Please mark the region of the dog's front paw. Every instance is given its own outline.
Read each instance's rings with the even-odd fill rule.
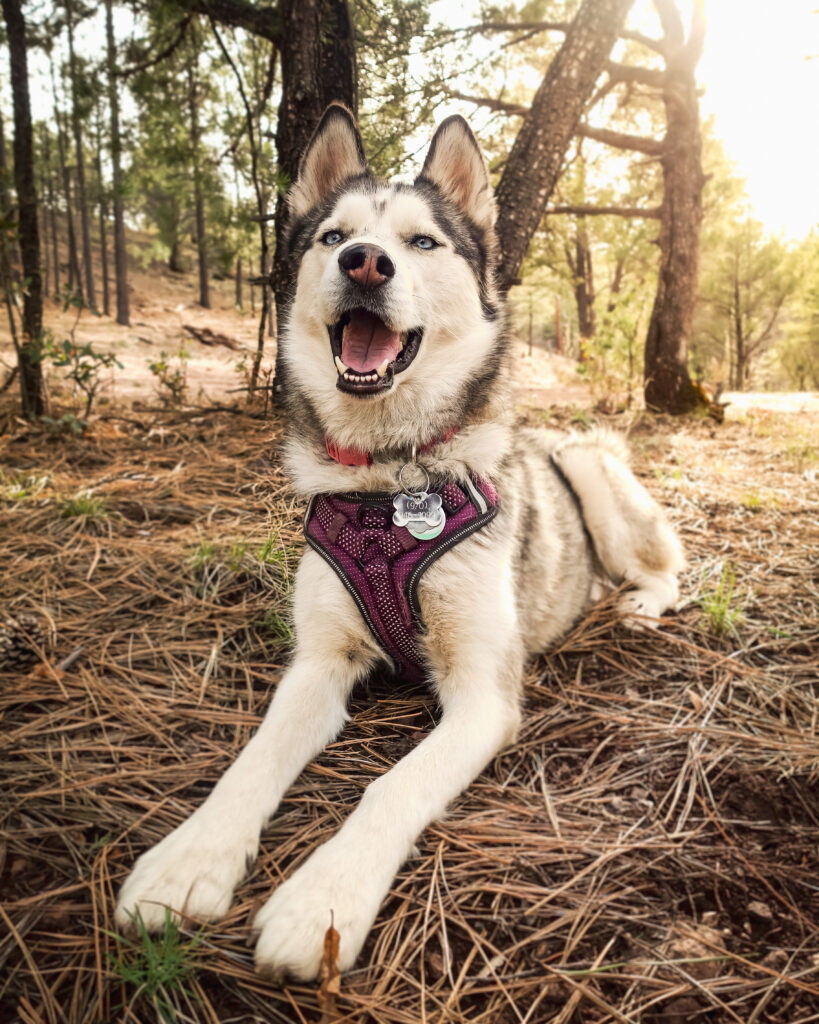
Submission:
[[[332,922],[340,937],[338,967],[342,972],[352,967],[362,947],[385,894],[374,873],[368,873],[360,861],[334,850],[332,840],[316,851],[292,877],[282,884],[259,912],[254,922],[254,929],[258,931],[255,959],[258,971],[277,980],[289,975],[303,981],[315,980],[321,965],[325,935]]]
[[[235,887],[245,875],[257,852],[257,838],[242,839],[229,835],[198,811],[158,844],[140,857],[121,889],[115,914],[116,925],[125,930],[131,929],[138,912],[149,931],[160,931],[165,924],[166,908],[170,909],[176,921],[183,915],[202,920],[214,920],[224,915],[229,908]]]

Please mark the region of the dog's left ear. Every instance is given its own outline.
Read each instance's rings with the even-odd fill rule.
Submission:
[[[420,175],[416,180],[416,185],[426,180],[436,185],[445,196],[457,205],[480,227],[489,232],[495,225],[496,209],[485,161],[474,135],[465,119],[458,115],[445,119],[438,128],[433,138]]]
[[[302,157],[296,182],[288,195],[288,205],[294,216],[301,216],[331,193],[340,183],[349,178],[363,174],[368,170],[360,133],[352,113],[343,104],[335,103],[327,107]]]

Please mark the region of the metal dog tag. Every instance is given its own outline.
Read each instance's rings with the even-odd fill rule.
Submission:
[[[427,540],[437,537],[443,530],[445,523],[445,514],[443,509],[441,496],[435,493],[429,494],[425,491],[398,494],[393,500],[394,508],[393,521],[396,526],[405,526],[414,538]]]

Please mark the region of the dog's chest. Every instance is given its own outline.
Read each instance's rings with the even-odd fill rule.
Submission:
[[[354,600],[373,635],[401,678],[413,681],[423,679],[426,673],[418,637],[423,625],[417,594],[419,580],[432,563],[461,541],[487,524],[497,514],[498,494],[488,480],[467,480],[460,482],[449,481],[430,490],[430,495],[439,497],[445,521],[435,536],[420,535],[395,521],[394,495],[387,493],[320,494],[313,498],[306,512],[304,525],[306,540],[333,568]]]

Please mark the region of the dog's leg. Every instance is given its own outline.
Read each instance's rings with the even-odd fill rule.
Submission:
[[[338,967],[344,971],[353,965],[396,873],[425,825],[443,814],[448,804],[474,779],[497,752],[514,737],[519,721],[518,688],[524,657],[501,661],[489,641],[468,650],[465,662],[438,684],[443,713],[440,724],[405,758],[368,787],[358,807],[335,836],[318,848],[298,871],[280,886],[256,917],[255,926],[259,931],[256,953],[257,968],[275,978],[288,974],[307,981],[319,972],[325,933],[332,920],[340,936]]]
[[[649,619],[658,617],[678,599],[677,573],[684,567],[684,557],[680,543],[659,507],[626,466],[614,455],[599,445],[579,438],[559,447],[554,453],[553,458],[570,483],[581,503],[585,522],[593,541],[596,552],[608,576],[616,583],[629,582],[634,587],[620,598],[620,610],[627,622],[632,626],[652,625]]]
[[[261,726],[200,808],[161,842],[140,857],[121,890],[115,917],[119,926],[129,928],[138,910],[149,930],[161,930],[168,906],[177,918],[183,913],[199,919],[216,919],[230,907],[233,890],[252,864],[257,852],[260,832],[294,779],[304,767],[339,732],[346,720],[346,701],[353,686],[375,661],[375,648],[360,616],[332,570],[312,551],[302,561],[297,578],[293,605],[299,644],[292,665],[282,679]]]

